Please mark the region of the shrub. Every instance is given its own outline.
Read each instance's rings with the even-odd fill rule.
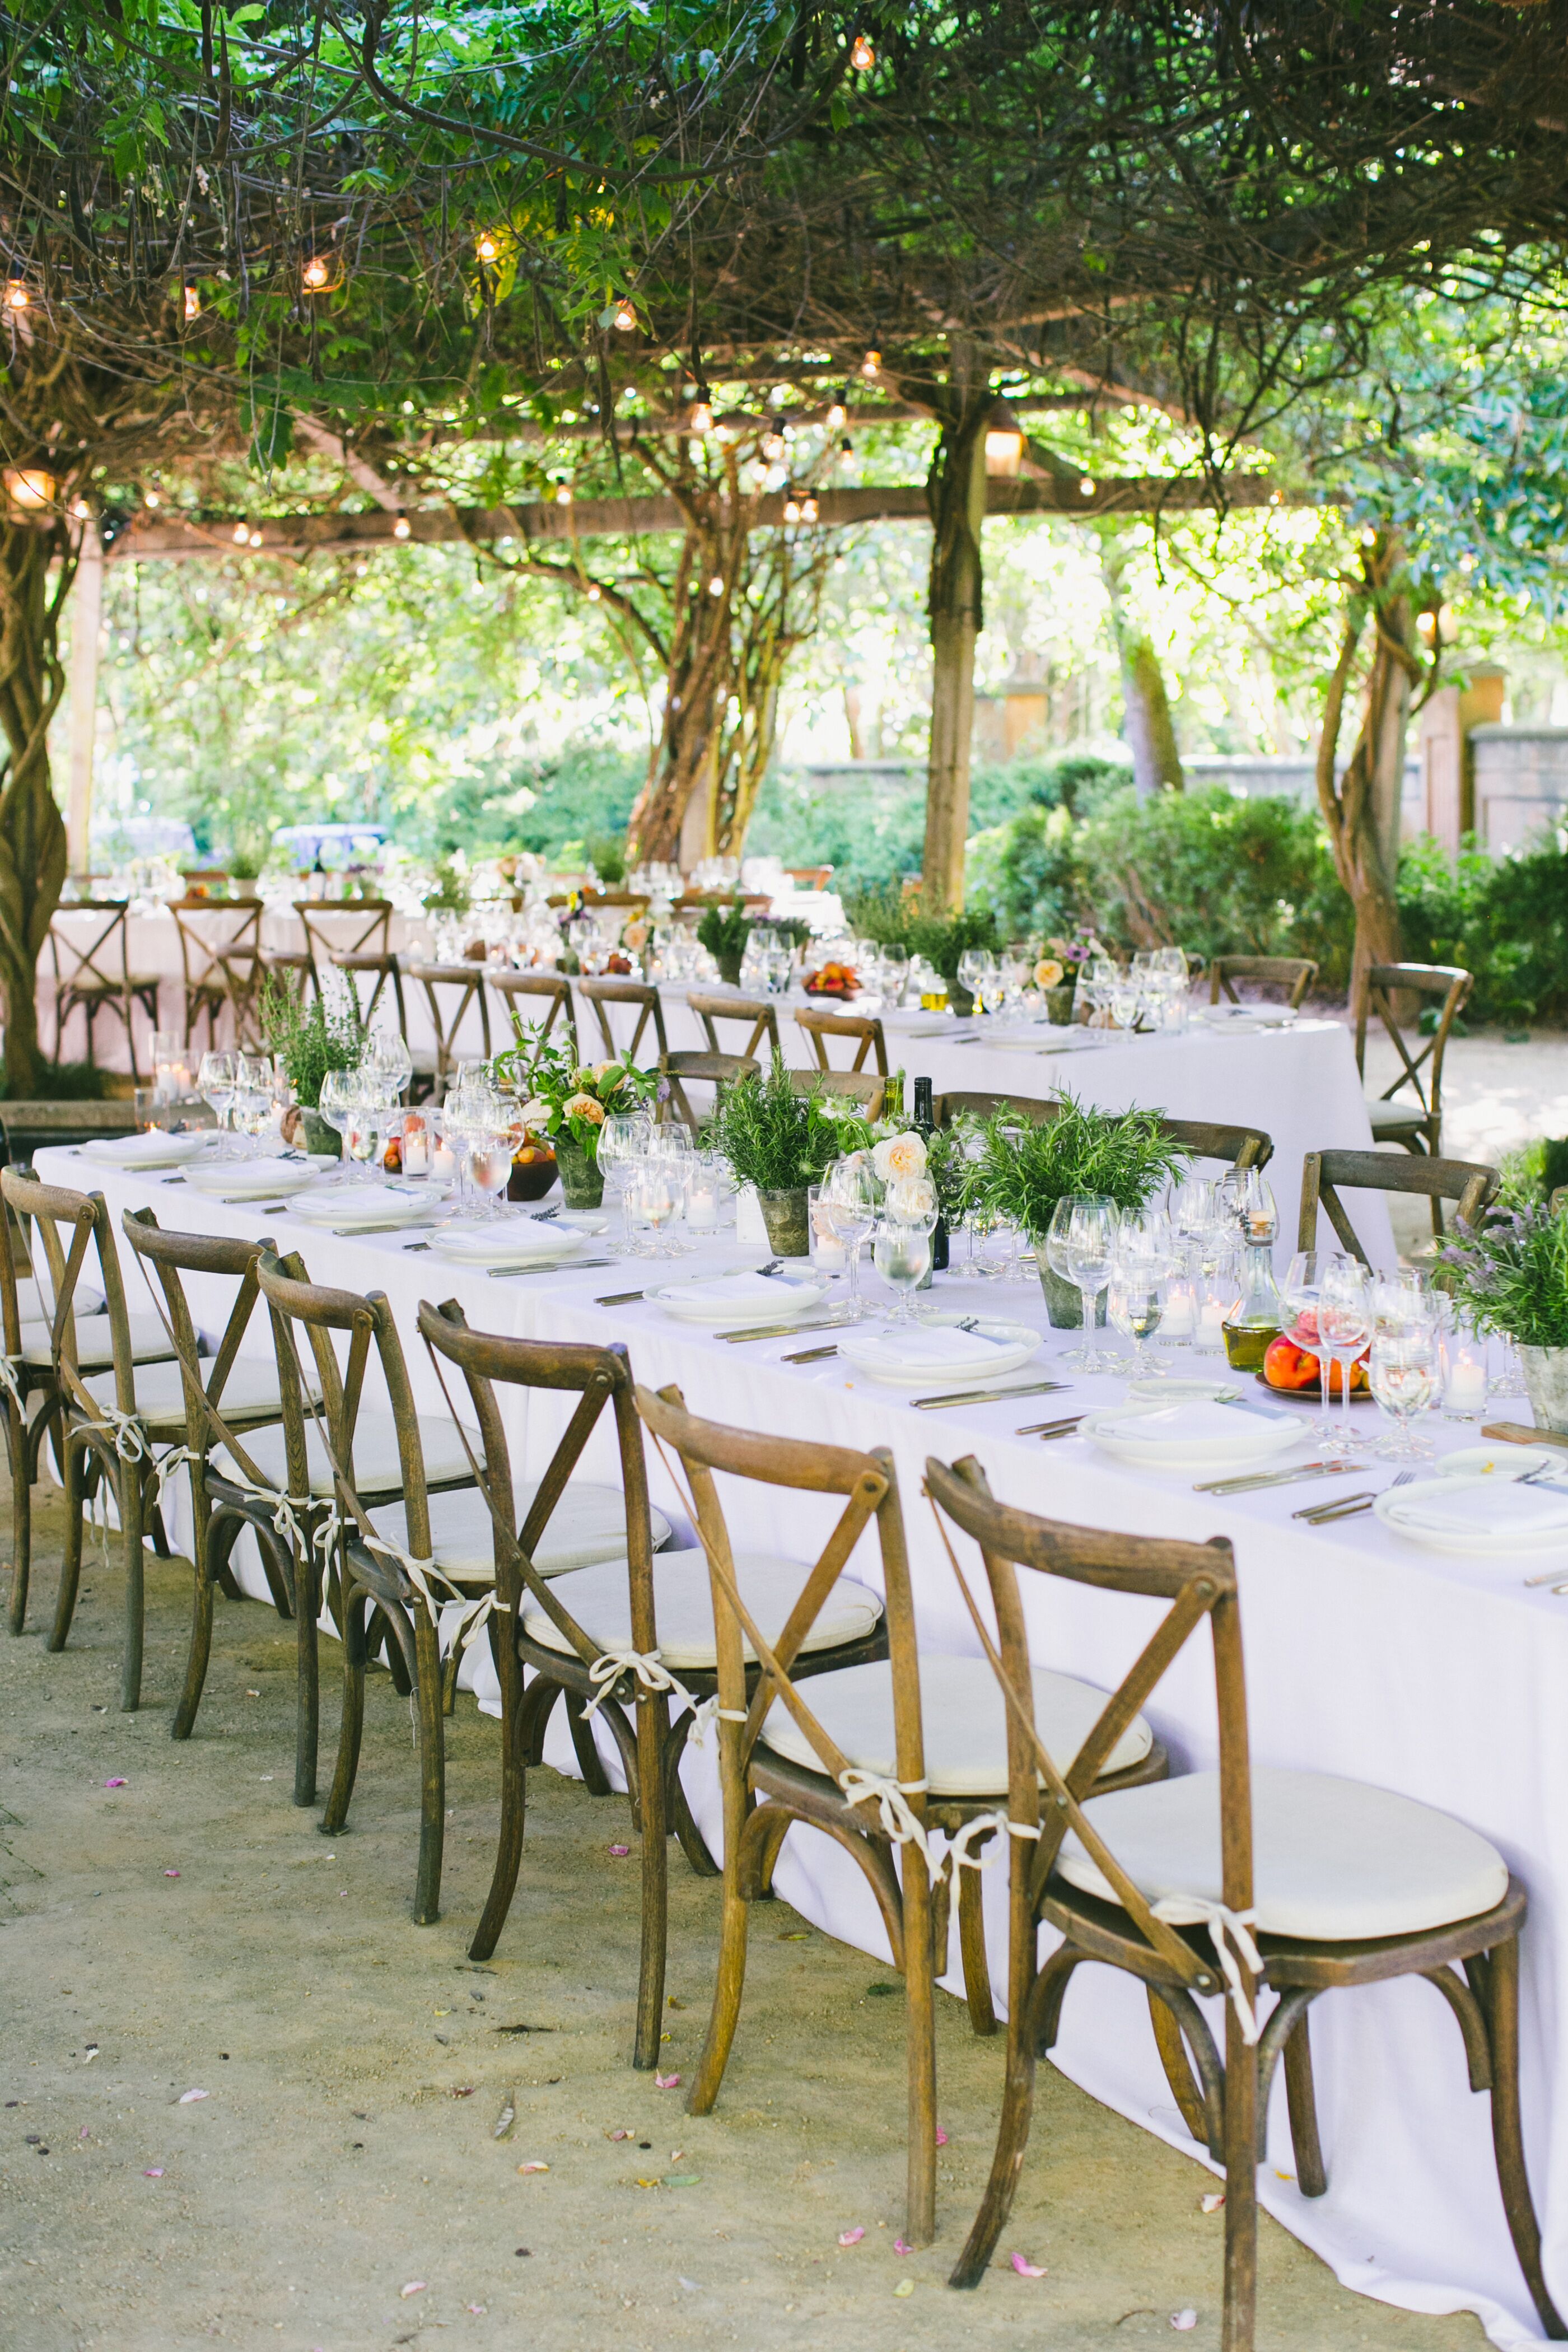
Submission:
[[[1405,952],[1412,960],[1461,965],[1476,975],[1467,1011],[1470,1020],[1510,1024],[1568,1018],[1568,855],[1554,835],[1517,856],[1496,860],[1468,839],[1456,856],[1427,835],[1405,847],[1400,865],[1399,895]]]

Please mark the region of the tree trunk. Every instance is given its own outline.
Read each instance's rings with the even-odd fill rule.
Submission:
[[[659,739],[651,752],[647,780],[632,810],[628,824],[628,862],[677,860],[689,803],[710,779],[715,735],[731,684],[731,625],[736,581],[746,550],[749,519],[739,506],[731,506],[728,523],[704,519],[689,527],[675,584],[665,704]],[[712,594],[713,581],[721,582],[720,593]]]
[[[1354,1003],[1368,966],[1401,961],[1402,937],[1397,889],[1401,791],[1413,687],[1422,677],[1421,663],[1412,646],[1412,608],[1404,575],[1404,551],[1395,535],[1382,532],[1362,553],[1363,578],[1352,590],[1335,668],[1329,683],[1316,769],[1319,796],[1340,878],[1352,899],[1356,919],[1351,1000]],[[1355,660],[1369,622],[1374,635],[1357,737],[1342,778],[1334,772],[1343,705]]]
[[[13,1099],[36,1095],[43,1080],[36,999],[37,962],[67,874],[67,834],[51,787],[47,734],[67,680],[58,652],[58,622],[76,563],[58,531],[0,519],[0,724],[6,755],[0,777],[0,992],[5,1006],[5,1069],[6,1091]],[[51,594],[48,562],[58,554],[60,572]]]
[[[1125,549],[1120,538],[1108,532],[1101,536],[1101,569],[1110,604],[1112,630],[1119,656],[1124,706],[1123,731],[1132,754],[1134,786],[1140,799],[1152,798],[1161,789],[1184,790],[1184,779],[1168,698],[1160,662],[1152,641],[1129,609],[1125,595]]]
[[[926,487],[933,530],[928,604],[932,655],[931,706],[921,899],[927,912],[963,907],[964,887],[964,852],[968,828],[975,642],[983,621],[983,562],[981,539],[986,504],[984,420],[991,396],[984,373],[963,385],[953,414],[945,419]]]

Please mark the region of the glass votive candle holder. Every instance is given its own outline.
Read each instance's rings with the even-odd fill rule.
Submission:
[[[1442,1363],[1442,1412],[1446,1418],[1465,1421],[1478,1420],[1485,1412],[1489,1387],[1486,1345],[1472,1332],[1456,1331],[1443,1334],[1440,1349]]]
[[[686,1157],[685,1223],[688,1234],[694,1239],[708,1239],[718,1234],[726,1190],[720,1163],[710,1154],[692,1154]]]
[[[1195,1288],[1192,1278],[1184,1274],[1178,1274],[1169,1278],[1166,1289],[1164,1310],[1161,1320],[1160,1336],[1163,1343],[1184,1347],[1194,1344],[1199,1308]]]
[[[848,1245],[835,1229],[825,1196],[826,1187],[818,1183],[808,1188],[808,1242],[810,1261],[816,1272],[826,1276],[840,1276],[847,1271],[849,1255]]]

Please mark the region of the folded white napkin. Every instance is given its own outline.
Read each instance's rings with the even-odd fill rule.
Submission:
[[[1205,1445],[1243,1440],[1277,1420],[1274,1414],[1201,1398],[1191,1399],[1150,1411],[1129,1411],[1101,1416],[1099,1426],[1119,1440],[1163,1445],[1177,1444]]]
[[[800,1302],[799,1292],[802,1287],[779,1277],[764,1276],[752,1270],[743,1270],[717,1278],[681,1282],[664,1286],[660,1295],[668,1301],[711,1308],[773,1309],[786,1312]]]
[[[529,1220],[510,1220],[500,1223],[468,1228],[445,1229],[435,1234],[432,1245],[442,1255],[483,1262],[530,1257],[545,1259],[562,1256],[581,1246],[583,1236],[571,1228],[558,1229]]]
[[[308,1223],[319,1224],[368,1224],[372,1223],[396,1223],[416,1213],[419,1204],[406,1192],[395,1192],[384,1185],[346,1185],[302,1196],[294,1203],[294,1213]]]
[[[155,1129],[120,1138],[101,1138],[89,1140],[82,1148],[85,1156],[105,1165],[132,1166],[143,1162],[156,1164],[195,1158],[208,1149],[205,1132],[174,1135]]]
[[[905,1329],[889,1329],[849,1343],[840,1340],[840,1351],[870,1362],[877,1359],[913,1368],[961,1368],[994,1364],[998,1354],[998,1342],[955,1328],[936,1326]]]
[[[1479,1536],[1542,1536],[1558,1528],[1568,1530],[1568,1493],[1483,1477],[1473,1482],[1457,1479],[1444,1483],[1451,1491],[1391,1496],[1384,1514],[1394,1524],[1437,1533],[1473,1533]]]

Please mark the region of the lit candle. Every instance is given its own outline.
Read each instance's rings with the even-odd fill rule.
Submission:
[[[1468,1349],[1462,1349],[1450,1362],[1444,1399],[1444,1411],[1458,1417],[1472,1418],[1485,1408],[1488,1391],[1488,1377],[1485,1365]]]
[[[699,1175],[689,1180],[687,1195],[686,1220],[689,1230],[695,1232],[711,1232],[717,1229],[719,1208],[718,1188],[715,1182],[705,1176]]]
[[[1161,1326],[1162,1335],[1171,1339],[1191,1339],[1194,1327],[1194,1301],[1190,1288],[1185,1283],[1173,1283],[1168,1291]]]
[[[832,1229],[826,1217],[819,1214],[814,1221],[814,1262],[818,1270],[826,1273],[841,1273],[847,1267],[848,1256],[847,1244]]]
[[[422,1125],[416,1128],[405,1128],[403,1139],[405,1174],[408,1176],[427,1177],[430,1172],[430,1149],[427,1132]]]
[[[430,1156],[429,1174],[436,1179],[447,1180],[455,1179],[457,1172],[457,1161],[455,1154],[443,1138],[437,1140]]]
[[[1225,1342],[1223,1330],[1225,1309],[1218,1300],[1211,1298],[1203,1301],[1194,1336],[1194,1345],[1200,1349],[1221,1350]]]

